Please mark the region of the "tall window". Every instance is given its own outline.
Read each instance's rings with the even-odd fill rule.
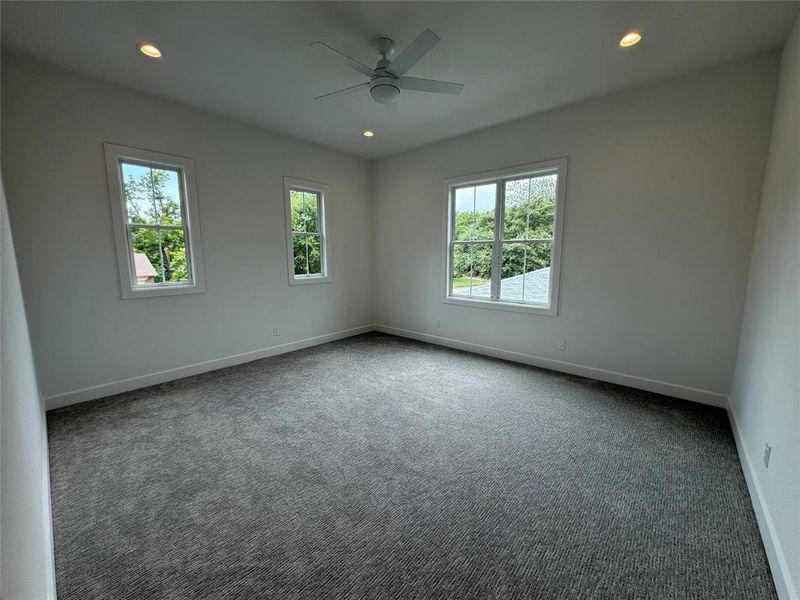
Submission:
[[[109,144],[105,144],[105,150],[122,292],[124,298],[183,293],[200,292],[204,290],[195,194],[193,160],[185,158]]]
[[[447,266],[446,301],[450,302],[515,310],[524,310],[556,315],[564,198],[564,183],[566,176],[566,158],[502,171],[447,180]]]
[[[286,198],[287,232],[289,279],[289,284],[326,282],[330,280],[329,236],[327,231],[326,210],[329,198],[328,186],[319,183],[286,177],[284,181]]]

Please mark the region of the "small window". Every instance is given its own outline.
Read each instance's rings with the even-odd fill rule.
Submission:
[[[331,278],[330,273],[329,235],[327,230],[326,209],[329,200],[328,185],[285,177],[289,284],[329,282]]]
[[[203,292],[204,288],[194,177],[194,165],[191,159],[109,144],[104,144],[122,293],[123,298]]]
[[[566,159],[473,176],[447,180],[447,273],[445,301],[455,303],[514,310],[524,310],[556,315],[558,289]]]

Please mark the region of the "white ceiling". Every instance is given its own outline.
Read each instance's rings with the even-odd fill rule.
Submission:
[[[3,48],[151,94],[169,98],[369,158],[381,157],[588,97],[781,46],[800,7],[796,2],[195,2],[1,2]],[[404,91],[400,98],[401,115],[391,120],[382,107],[373,103],[367,91],[327,102],[312,100],[315,96],[364,81],[360,75],[308,43],[321,40],[372,66],[378,57],[368,43],[378,33],[395,39],[400,49],[427,27],[443,38],[407,75],[463,82],[467,87],[460,97]],[[646,32],[641,45],[624,51],[617,46],[618,37],[632,27]],[[145,40],[156,42],[165,55],[160,61],[149,60],[137,52],[136,43]],[[377,136],[368,140],[360,135],[364,128],[374,129]]]

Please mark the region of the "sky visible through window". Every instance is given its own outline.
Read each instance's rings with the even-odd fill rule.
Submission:
[[[480,212],[493,211],[495,206],[495,184],[482,186],[465,188],[460,188],[456,190],[456,212]]]
[[[127,163],[123,163],[123,175],[126,182],[131,175],[137,180],[145,176],[149,176],[151,167]],[[165,195],[178,201],[180,197],[179,183],[177,177],[169,177],[164,182],[163,190]]]

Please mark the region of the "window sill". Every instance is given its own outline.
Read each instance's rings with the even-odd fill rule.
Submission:
[[[557,316],[557,310],[553,307],[541,305],[523,304],[504,301],[481,300],[469,298],[461,298],[450,296],[446,296],[443,300],[444,303],[477,308],[491,309],[505,311],[520,312],[536,314],[547,316]]]
[[[204,286],[197,284],[187,285],[175,285],[159,287],[155,286],[151,288],[140,287],[129,289],[123,289],[122,293],[123,299],[130,299],[150,297],[180,295],[201,293],[205,292]]]
[[[292,277],[288,280],[290,285],[299,285],[321,283],[326,283],[331,282],[331,276],[309,276],[307,277]]]

